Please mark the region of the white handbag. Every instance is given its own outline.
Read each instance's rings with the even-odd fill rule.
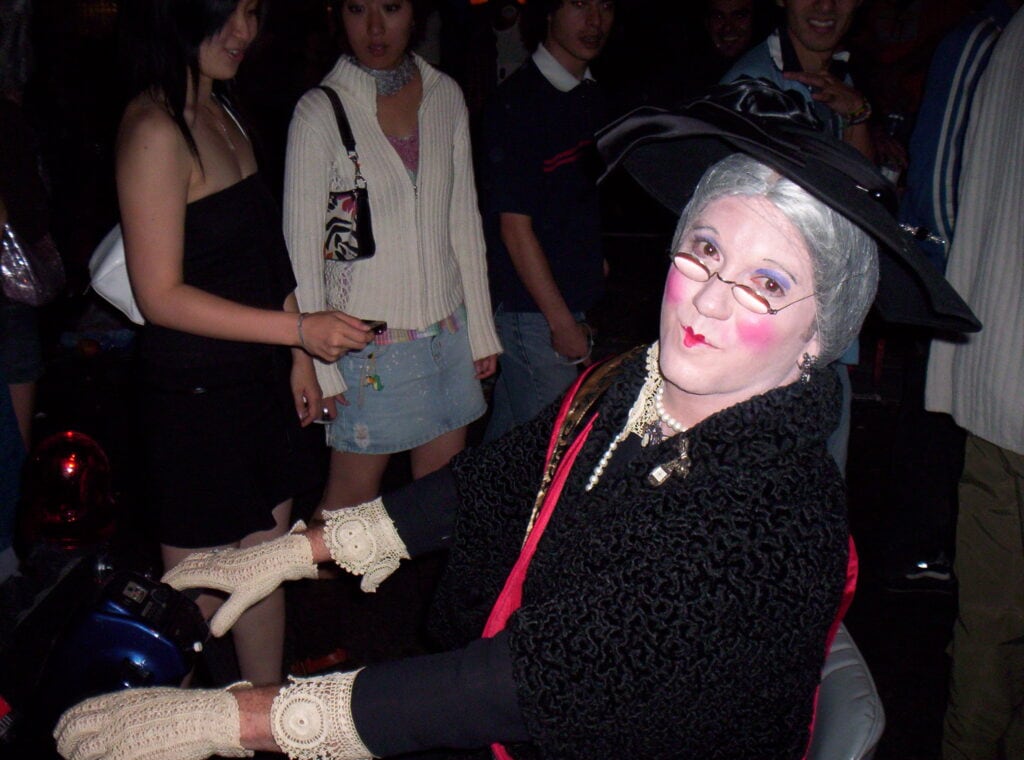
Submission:
[[[91,284],[94,291],[126,315],[133,322],[142,326],[145,322],[136,302],[131,288],[126,267],[124,246],[120,225],[116,225],[103,239],[96,248],[90,258],[89,265]]]

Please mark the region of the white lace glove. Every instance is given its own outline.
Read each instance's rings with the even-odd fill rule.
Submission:
[[[325,523],[323,537],[331,556],[338,565],[350,573],[363,576],[359,587],[365,592],[371,593],[398,568],[400,560],[411,558],[384,507],[381,499],[377,498],[358,506],[324,513]]]
[[[309,542],[304,536],[294,534],[305,529],[305,524],[299,520],[287,535],[252,547],[241,549],[222,549],[191,554],[165,574],[161,580],[179,590],[190,588],[207,588],[229,593],[229,598],[216,612],[209,623],[214,636],[221,636],[231,628],[241,614],[275,590],[283,581],[317,577],[317,569]]]
[[[61,717],[54,731],[58,752],[67,760],[91,760],[101,758],[112,760],[199,760],[215,755],[227,757],[251,757],[254,753],[241,747],[239,710],[235,697],[227,690],[191,690],[168,687],[130,689],[88,699],[69,709]],[[251,686],[238,683],[228,689]]]
[[[272,734],[276,743],[291,760],[368,760],[373,757],[360,738],[355,726],[351,709],[352,685],[359,670],[303,679],[290,677],[290,685],[283,686],[272,702],[270,717]]]

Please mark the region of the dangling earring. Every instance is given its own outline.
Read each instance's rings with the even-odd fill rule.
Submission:
[[[798,366],[801,372],[799,378],[800,382],[807,384],[810,380],[810,372],[816,367],[818,360],[818,356],[812,356],[805,352]]]

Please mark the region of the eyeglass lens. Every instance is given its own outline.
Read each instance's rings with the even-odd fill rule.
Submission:
[[[677,252],[672,257],[674,265],[683,275],[692,280],[700,282],[706,282],[714,275],[724,283],[730,285],[734,297],[739,304],[750,311],[763,314],[773,314],[777,312],[764,297],[752,290],[748,286],[723,279],[717,272],[711,272],[705,265],[690,254],[685,252]]]

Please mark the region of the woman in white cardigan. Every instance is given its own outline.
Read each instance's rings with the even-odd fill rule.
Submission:
[[[414,27],[414,0],[344,0],[340,9],[349,50],[321,83],[338,93],[353,133],[372,212],[376,253],[370,258],[342,262],[325,253],[325,219],[329,192],[344,192],[354,188],[354,165],[344,150],[331,104],[325,93],[314,88],[299,101],[290,128],[285,182],[284,229],[298,283],[297,296],[302,312],[334,308],[365,320],[386,322],[387,328],[365,350],[349,353],[333,364],[311,359],[303,371],[315,372],[323,398],[311,400],[322,406],[332,452],[329,477],[321,504],[336,508],[376,497],[390,454],[409,450],[414,478],[435,471],[465,446],[466,426],[487,410],[479,380],[493,374],[500,346],[492,321],[485,255],[473,176],[467,114],[462,94],[454,82],[408,51]]]

